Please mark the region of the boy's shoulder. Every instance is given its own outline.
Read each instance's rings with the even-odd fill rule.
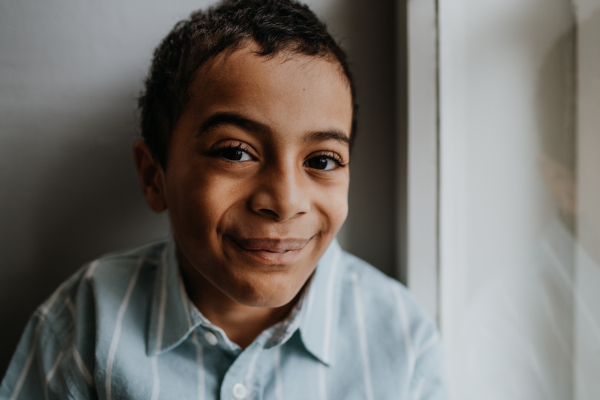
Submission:
[[[66,390],[78,398],[89,397],[82,395],[92,389],[98,362],[106,366],[106,358],[114,332],[119,332],[121,328],[118,321],[126,309],[131,310],[128,317],[121,321],[129,339],[142,341],[145,336],[145,329],[149,317],[146,311],[152,299],[159,265],[168,241],[159,241],[127,251],[105,255],[83,266],[57,288],[50,297],[37,308],[28,323],[0,388],[0,399],[5,394],[17,390],[23,371],[28,371],[34,354],[37,363],[44,368],[52,366],[57,375],[52,381],[53,385],[65,385]]]
[[[85,264],[63,283],[45,303],[40,307],[43,307],[54,296],[62,294],[63,296],[74,295],[79,286],[88,282],[93,282],[97,284],[108,284],[108,281],[114,281],[126,276],[130,276],[135,273],[136,267],[140,267],[143,269],[153,269],[160,264],[163,251],[168,243],[168,239],[151,242],[131,249],[108,253],[99,257],[92,261]]]
[[[86,322],[93,326],[97,321],[97,314],[104,307],[118,308],[118,303],[122,302],[124,293],[135,274],[136,281],[145,281],[150,285],[161,261],[161,255],[168,241],[163,240],[154,242],[129,250],[106,254],[84,265],[58,287],[48,299],[38,307],[34,316],[45,322],[59,340],[70,342],[73,331],[84,329]],[[149,289],[146,294],[152,294]]]
[[[432,376],[438,373],[442,358],[440,336],[435,322],[404,285],[383,273],[365,261],[342,250],[339,258],[332,256],[329,270],[325,267],[314,282],[319,284],[318,305],[311,308],[310,320],[319,322],[314,329],[310,324],[301,334],[309,349],[315,349],[315,343],[324,343],[327,350],[320,351],[326,361],[335,360],[335,364],[345,366],[339,374],[352,374],[350,365],[355,365],[357,357],[363,361],[363,365],[372,365],[370,360],[377,360],[377,381],[382,382],[400,382],[400,387],[407,388],[429,381],[432,388],[439,387],[442,378]],[[313,329],[319,333],[316,339],[313,334]],[[336,279],[326,279],[333,275]]]
[[[343,263],[346,269],[343,279],[346,284],[350,284],[354,281],[358,282],[362,290],[366,295],[378,298],[389,298],[390,293],[394,293],[399,296],[403,302],[406,302],[408,307],[415,308],[425,316],[427,313],[410,292],[406,286],[397,280],[387,275],[366,261],[343,250],[342,256]]]
[[[403,331],[403,335],[410,333],[414,340],[416,345],[437,336],[437,325],[435,321],[412,294],[406,286],[395,279],[388,276],[369,263],[347,252],[343,252],[342,259],[346,270],[342,277],[343,290],[346,294],[347,301],[358,296],[363,305],[364,311],[369,314],[369,319],[383,329],[392,325],[398,326]]]

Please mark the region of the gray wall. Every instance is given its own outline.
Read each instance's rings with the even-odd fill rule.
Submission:
[[[131,146],[137,135],[135,124],[135,99],[141,88],[153,49],[176,21],[210,2],[185,0],[167,2],[155,0],[105,1],[56,0],[42,2],[31,0],[0,0],[0,338],[0,377],[4,372],[28,317],[56,286],[84,263],[104,253],[134,246],[168,234],[168,221],[164,215],[155,215],[148,210],[139,188],[131,154]],[[357,81],[360,106],[359,134],[351,166],[350,214],[340,238],[344,247],[390,274],[394,271],[394,205],[396,156],[394,138],[394,73],[395,65],[394,2],[390,0],[314,0],[308,3],[325,20],[350,54]]]

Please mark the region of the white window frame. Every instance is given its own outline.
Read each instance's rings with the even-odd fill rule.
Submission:
[[[406,27],[399,23],[400,29],[405,29],[407,67],[406,74],[406,81],[398,80],[406,85],[406,105],[399,101],[399,108],[406,107],[407,145],[407,161],[401,160],[400,173],[405,169],[407,202],[405,211],[406,225],[405,247],[399,242],[398,253],[399,275],[415,296],[431,315],[439,322],[440,314],[440,261],[439,240],[440,234],[439,211],[440,167],[439,146],[440,142],[439,127],[439,101],[438,0],[407,0],[399,3],[400,13],[404,12],[406,17]],[[399,99],[404,96],[399,88]],[[400,111],[400,117],[406,114]]]

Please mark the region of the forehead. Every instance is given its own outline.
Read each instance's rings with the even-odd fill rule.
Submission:
[[[327,125],[350,134],[352,119],[352,101],[350,87],[339,63],[328,57],[318,57],[281,52],[273,56],[262,56],[256,53],[258,49],[252,44],[230,53],[223,53],[201,67],[196,73],[190,88],[190,99],[187,110],[192,112],[200,119],[206,118],[215,112],[234,111],[257,118],[261,122],[274,126],[295,124],[306,129],[320,129]]]

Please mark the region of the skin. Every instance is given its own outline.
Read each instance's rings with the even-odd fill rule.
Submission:
[[[135,144],[134,153],[144,193],[151,208],[157,212],[168,210],[183,278],[189,296],[199,310],[213,323],[222,328],[232,341],[245,348],[265,329],[283,319],[294,305],[321,257],[340,229],[347,215],[349,176],[349,142],[352,114],[350,89],[338,63],[330,59],[282,52],[271,58],[254,54],[257,49],[252,43],[228,55],[222,54],[199,69],[190,88],[191,98],[175,127],[169,144],[167,167],[163,170],[141,140]]]

